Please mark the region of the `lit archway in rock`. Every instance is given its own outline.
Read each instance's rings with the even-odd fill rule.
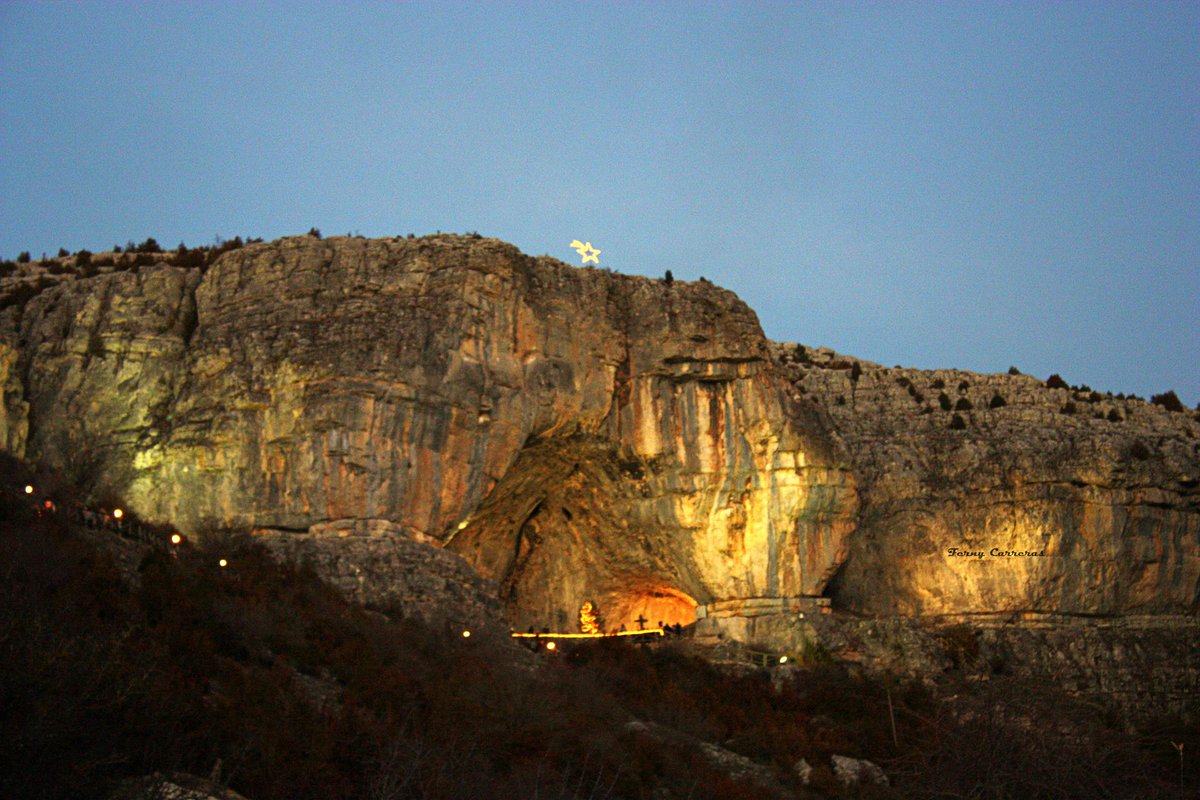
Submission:
[[[638,616],[656,625],[658,621],[687,623],[693,620],[697,594],[705,594],[689,557],[690,538],[665,519],[660,526],[646,516],[645,500],[654,493],[655,476],[641,461],[622,457],[612,446],[593,437],[578,436],[537,441],[527,446],[486,501],[446,545],[465,557],[481,574],[497,582],[500,597],[515,627],[569,631],[576,627],[579,606],[591,601],[600,613],[604,630],[636,629]]]
[[[615,593],[610,601],[610,610],[606,616],[611,626],[619,628],[623,626],[628,630],[637,630],[643,626],[650,627],[661,623],[667,625],[688,625],[695,621],[696,600],[684,592],[665,584],[649,582],[630,582],[621,592]]]

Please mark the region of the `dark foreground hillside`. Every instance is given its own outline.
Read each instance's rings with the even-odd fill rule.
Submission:
[[[0,512],[0,742],[0,796],[7,798],[108,798],[124,780],[160,771],[209,776],[220,761],[219,782],[254,800],[321,798],[710,798],[813,797],[1113,798],[1195,796],[1195,773],[1180,786],[1180,758],[1169,742],[1184,742],[1189,761],[1200,744],[1194,730],[1159,730],[1134,738],[1048,689],[993,680],[947,691],[860,678],[829,662],[794,670],[723,672],[676,644],[645,648],[606,641],[554,654],[531,654],[510,642],[437,629],[351,604],[304,569],[279,564],[250,541],[225,536],[219,553],[201,547],[135,544],[68,524],[69,490],[57,491],[59,512],[37,514],[20,489],[35,476],[19,463],[5,461]],[[830,769],[833,753],[870,759],[884,768],[891,786],[843,788]],[[805,787],[795,766],[802,758],[812,769]]]

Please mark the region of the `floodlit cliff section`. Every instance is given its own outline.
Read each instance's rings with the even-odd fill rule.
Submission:
[[[607,628],[643,621],[690,622],[700,612],[790,617],[747,624],[790,648],[808,633],[788,599],[825,593],[842,609],[886,616],[1196,614],[1200,596],[1200,424],[1193,414],[1079,388],[1051,388],[1033,377],[888,368],[828,351],[767,342],[752,311],[729,292],[707,283],[655,280],[526,256],[502,241],[440,234],[418,239],[292,238],[178,253],[100,254],[76,277],[65,261],[26,267],[0,284],[0,444],[11,453],[46,462],[147,517],[199,530],[207,520],[250,527],[284,553],[311,561],[359,599],[436,606],[438,582],[467,584],[467,564],[492,583],[466,586],[472,618],[488,615],[481,593],[495,592],[515,625],[571,629],[584,600],[597,605]]]
[[[638,617],[688,622],[696,605],[730,598],[819,594],[843,559],[858,507],[854,479],[816,414],[794,415],[755,315],[731,293],[706,283],[666,282],[568,266],[549,258],[532,258],[495,239],[441,235],[419,239],[291,238],[230,250],[206,268],[155,263],[58,283],[1,312],[0,376],[5,382],[3,433],[8,450],[82,476],[100,475],[97,492],[122,497],[138,514],[195,528],[206,520],[248,525],[273,540],[401,537],[456,551],[498,586],[516,621],[560,625],[587,599],[598,604],[611,627]]]
[[[950,615],[1032,612],[1087,615],[1196,613],[1200,599],[1200,422],[1194,412],[1169,411],[1158,405],[1077,388],[1051,388],[1041,380],[1020,374],[984,375],[961,371],[889,368],[827,351],[782,344],[774,346],[796,402],[815,404],[830,415],[835,437],[848,455],[860,494],[860,513],[847,558],[829,589],[836,606],[877,614]]]

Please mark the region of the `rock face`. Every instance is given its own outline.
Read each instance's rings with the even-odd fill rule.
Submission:
[[[596,602],[611,627],[638,617],[689,622],[694,605],[727,598],[820,593],[843,559],[857,509],[854,481],[825,432],[790,414],[771,354],[753,313],[732,294],[706,283],[665,282],[571,267],[549,258],[533,259],[496,240],[441,235],[417,240],[294,237],[230,251],[205,272],[162,264],[60,283],[4,314],[0,364],[5,379],[4,432],[9,449],[78,474],[103,476],[99,491],[122,497],[139,515],[195,528],[209,518],[274,534],[369,529],[455,550],[497,584],[517,623],[570,624],[584,599]]]
[[[1158,406],[1081,389],[1049,388],[1041,381],[1025,375],[985,375],[953,370],[924,371],[885,367],[823,351],[809,351],[794,345],[776,345],[776,356],[788,374],[796,402],[816,404],[831,416],[833,432],[849,458],[860,493],[860,514],[847,559],[829,590],[836,606],[867,613],[933,616],[1052,612],[1071,615],[1195,614],[1200,604],[1200,423],[1189,413],[1170,412]]]
[[[767,342],[751,309],[712,284],[651,280],[528,257],[498,240],[442,235],[419,239],[289,238],[228,251],[206,269],[171,265],[166,254],[139,268],[76,279],[61,275],[30,300],[0,310],[0,445],[96,482],[95,493],[119,498],[141,515],[197,529],[207,520],[249,526],[283,552],[313,560],[330,578],[363,600],[405,600],[421,613],[440,602],[463,606],[465,618],[495,614],[483,597],[494,590],[514,625],[572,629],[583,601],[595,603],[609,628],[636,621],[691,622],[697,608],[819,608],[808,596],[826,594],[841,610],[952,621],[966,615],[1196,615],[1200,593],[1200,425],[1191,415],[1081,390],[1051,389],[1029,376],[890,369],[832,353]],[[798,642],[797,614],[730,628]],[[490,582],[475,584],[463,560]]]
[[[499,602],[495,584],[483,578],[461,557],[444,549],[410,539],[381,524],[345,523],[336,526],[314,525],[307,534],[257,530],[259,540],[283,559],[307,565],[351,600],[372,607],[382,608],[405,617],[418,617],[433,626],[444,626],[456,635],[462,629],[506,635],[508,626]]]
[[[1193,615],[1127,615],[1103,617],[1024,613],[1015,615],[977,615],[957,624],[930,624],[930,620],[901,617],[866,617],[838,614],[814,618],[818,641],[830,651],[873,672],[883,672],[926,680],[948,673],[968,674],[974,681],[986,681],[997,675],[1010,675],[1032,690],[1050,687],[1078,695],[1117,711],[1126,722],[1149,722],[1172,714],[1182,719],[1195,718],[1200,685],[1200,619]]]

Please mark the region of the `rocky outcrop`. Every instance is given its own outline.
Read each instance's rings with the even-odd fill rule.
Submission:
[[[1133,724],[1170,717],[1194,720],[1200,688],[1200,618],[1167,614],[1090,617],[1035,613],[1006,616],[980,615],[952,625],[935,618],[881,617],[861,618],[846,614],[809,618],[821,648],[845,661],[877,673],[897,674],[931,683],[946,677],[967,677],[971,682],[1010,681],[1033,693],[1065,692],[1116,712],[1119,718]]]
[[[481,578],[462,558],[444,549],[410,539],[380,526],[346,526],[336,530],[317,525],[305,534],[259,531],[258,539],[283,559],[308,566],[347,597],[370,607],[379,607],[404,617],[416,617],[435,627],[450,627],[456,635],[460,629],[503,633],[507,628],[494,583]]]
[[[0,441],[9,450],[95,481],[94,494],[119,497],[142,516],[196,529],[208,520],[253,528],[279,550],[311,560],[348,592],[376,602],[407,599],[412,608],[436,606],[440,582],[447,603],[488,613],[478,598],[494,589],[515,624],[571,628],[585,599],[598,606],[607,627],[647,620],[690,623],[698,608],[798,607],[792,600],[824,593],[843,611],[946,619],[1041,612],[1063,615],[1195,615],[1200,592],[1200,424],[1190,415],[1086,390],[1051,389],[1029,376],[891,369],[827,351],[767,343],[752,312],[733,295],[706,282],[666,282],[533,258],[498,240],[442,235],[419,239],[291,238],[230,249],[205,268],[156,253],[137,268],[76,278],[58,273],[31,298],[0,310]],[[726,626],[796,645],[809,631],[791,616]],[[493,584],[473,584],[464,562]]]
[[[155,773],[141,778],[124,781],[111,796],[111,800],[143,800],[148,797],[157,800],[247,800],[243,796],[219,784],[216,780],[208,780],[184,773],[175,773],[168,775]]]
[[[532,258],[497,240],[439,235],[415,240],[294,237],[229,251],[205,271],[158,263],[61,283],[2,313],[3,342],[17,354],[5,406],[9,446],[20,453],[23,425],[29,425],[23,454],[102,481],[97,491],[120,496],[141,515],[193,528],[210,519],[324,544],[321,530],[365,526],[456,551],[497,584],[519,623],[571,621],[583,600],[595,601],[612,626],[641,615],[683,622],[694,605],[733,597],[819,594],[842,559],[856,510],[854,481],[823,431],[789,415],[770,350],[753,313],[733,295],[710,284],[656,281]]]
[[[831,759],[835,776],[843,785],[848,787],[860,784],[888,785],[889,781],[880,767],[872,762],[866,760],[837,755],[832,755]]]
[[[195,325],[194,291],[201,277],[198,271],[160,265],[138,271],[115,272],[77,281],[64,281],[32,298],[21,308],[7,308],[0,319],[1,351],[6,347],[18,353],[4,393],[9,452],[43,460],[76,480],[97,479],[109,493],[121,493],[151,466],[155,447],[169,432],[171,407],[185,368],[187,345]]]
[[[771,768],[721,746],[701,740],[661,724],[650,721],[632,720],[624,726],[625,733],[632,736],[642,738],[657,746],[664,742],[694,752],[703,762],[734,779],[750,786],[763,797],[782,798],[795,796],[785,790]]]
[[[829,589],[836,606],[873,614],[940,615],[1009,614],[1026,611],[1086,615],[1138,613],[1195,614],[1200,605],[1200,426],[1194,415],[1086,389],[1048,388],[1044,382],[1025,375],[984,375],[954,370],[926,371],[884,367],[822,350],[776,345],[776,355],[788,373],[795,401],[814,405],[830,416],[833,434],[847,453],[859,488],[861,504],[858,526],[850,538],[849,556]]]
[[[814,638],[824,650],[869,668],[930,680],[962,670],[980,681],[1000,673],[1031,687],[1053,687],[1114,709],[1127,722],[1172,715],[1194,719],[1200,672],[1193,656],[1200,644],[1196,613],[1200,599],[1200,419],[1135,399],[1098,393],[1088,388],[1052,388],[1031,376],[889,368],[823,350],[776,344],[775,356],[788,375],[793,401],[828,415],[830,431],[850,460],[859,490],[860,511],[847,558],[826,590],[837,610],[833,615],[809,615],[796,635]]]

